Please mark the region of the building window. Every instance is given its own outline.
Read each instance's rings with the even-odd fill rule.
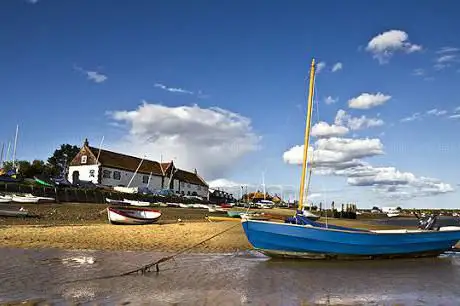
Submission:
[[[191,185],[189,184],[186,185],[188,186],[186,187],[191,188]]]
[[[87,162],[87,157],[88,156],[84,155],[82,156],[81,157],[81,164],[86,164]]]
[[[149,180],[149,176],[145,175],[143,177],[143,182],[144,184],[148,184]]]
[[[180,182],[180,186],[183,188],[185,184],[183,183],[185,182]]]
[[[190,196],[190,191],[188,191],[187,194],[188,195]]]
[[[119,171],[114,171],[113,174],[113,179],[118,180],[122,179],[121,178],[121,172]]]
[[[111,171],[107,170],[104,170],[103,173],[103,178],[111,178]]]
[[[95,170],[90,170],[89,173],[89,177],[95,177]]]

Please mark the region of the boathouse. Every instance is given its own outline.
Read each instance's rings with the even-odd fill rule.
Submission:
[[[90,181],[96,184],[112,187],[118,186],[125,187],[131,182],[130,187],[146,187],[154,192],[163,189],[172,189],[176,194],[187,195],[193,195],[208,198],[208,185],[203,178],[198,175],[197,171],[191,172],[176,168],[173,162],[161,163],[149,160],[101,149],[91,147],[86,139],[78,154],[73,158],[69,165],[68,180],[72,183],[80,181]]]

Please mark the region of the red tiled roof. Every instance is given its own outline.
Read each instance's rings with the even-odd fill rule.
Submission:
[[[135,172],[141,161],[141,158],[136,157],[114,152],[101,149],[99,158],[99,162],[104,166],[118,169],[130,171]],[[149,174],[151,173],[162,177],[163,173],[160,167],[160,163],[153,161],[144,159],[138,171],[140,173]],[[99,152],[99,148],[88,147],[95,156],[97,156]]]

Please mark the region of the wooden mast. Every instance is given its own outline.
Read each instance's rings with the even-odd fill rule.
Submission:
[[[299,199],[298,206],[298,210],[302,210],[303,204],[305,183],[306,169],[308,158],[308,151],[310,134],[311,120],[313,105],[312,101],[313,101],[314,88],[315,68],[315,61],[316,60],[312,59],[310,72],[309,89],[308,103],[307,112],[307,117],[306,121],[305,134],[304,148],[303,157],[302,174],[301,178]]]

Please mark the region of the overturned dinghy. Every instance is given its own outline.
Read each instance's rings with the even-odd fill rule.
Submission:
[[[107,210],[109,222],[112,224],[135,225],[150,224],[157,222],[160,218],[162,214],[160,211],[152,209],[147,208],[127,207],[108,207]]]

